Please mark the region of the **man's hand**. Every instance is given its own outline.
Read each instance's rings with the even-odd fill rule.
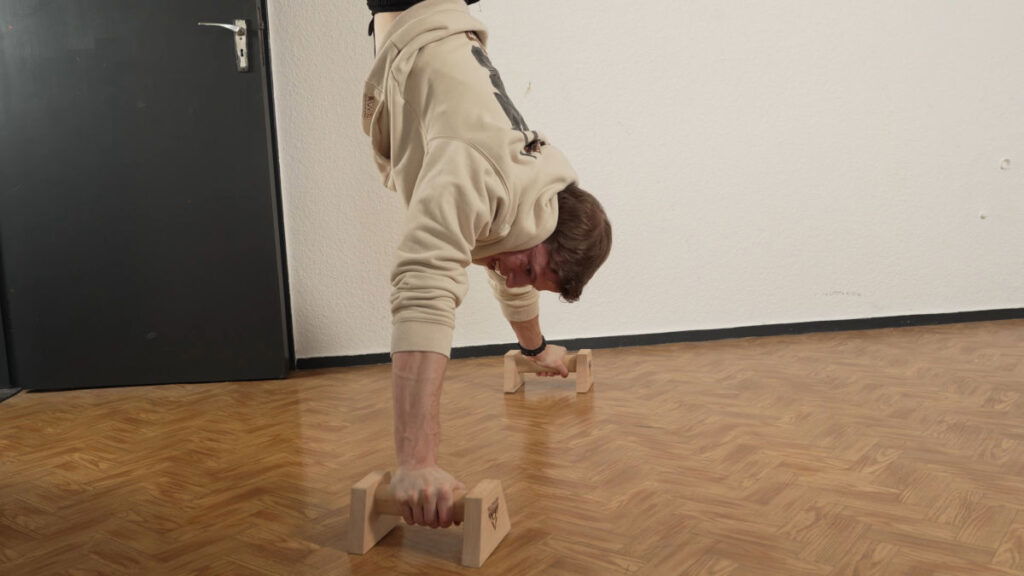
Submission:
[[[569,372],[565,364],[566,348],[561,346],[548,344],[544,351],[539,355],[532,357],[526,357],[538,366],[537,375],[547,377],[560,376],[564,378],[568,376]]]
[[[542,354],[533,357],[523,356],[537,366],[536,373],[541,376],[558,376],[567,377],[569,373],[565,365],[566,348],[548,343]],[[520,346],[527,349],[537,349],[544,341],[539,322],[539,315],[527,321],[510,321],[511,326],[516,334]]]
[[[465,486],[441,468],[435,466],[415,469],[400,467],[394,473],[391,480],[391,489],[403,512],[403,517],[406,523],[426,526],[447,528],[453,524],[453,504],[456,497],[465,491]]]

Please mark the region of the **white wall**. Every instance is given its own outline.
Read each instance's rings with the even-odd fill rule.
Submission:
[[[603,199],[614,225],[613,255],[576,305],[559,304],[553,294],[543,302],[542,322],[549,338],[590,337],[823,320],[1024,307],[1024,2],[1017,0],[651,0],[647,2],[575,0],[484,0],[472,8],[491,28],[491,56],[530,126],[544,130],[572,159],[584,186]],[[386,352],[389,345],[388,275],[402,212],[400,200],[380,187],[359,122],[360,92],[373,56],[364,1],[269,0],[269,16],[297,355],[301,358]],[[473,272],[470,296],[459,310],[455,346],[512,341],[480,272]]]

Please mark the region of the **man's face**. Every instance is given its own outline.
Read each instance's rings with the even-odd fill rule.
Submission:
[[[532,285],[535,289],[555,292],[559,291],[558,275],[549,267],[549,251],[546,245],[542,243],[526,250],[502,253],[475,262],[489,268],[497,273],[505,279],[506,286],[510,288]]]

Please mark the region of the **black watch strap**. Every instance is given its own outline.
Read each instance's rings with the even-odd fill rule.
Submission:
[[[530,349],[524,348],[520,343],[519,348],[523,356],[534,357],[539,355],[544,352],[547,346],[546,339],[542,336],[542,343],[536,349]]]

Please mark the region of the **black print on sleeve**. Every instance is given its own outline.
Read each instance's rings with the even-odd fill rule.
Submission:
[[[481,47],[474,45],[472,49],[473,54],[479,64],[489,71],[491,83],[497,91],[494,95],[512,124],[513,129],[524,132],[529,130],[526,122],[509,98],[505,87],[499,73],[493,65],[487,55]]]
[[[473,45],[472,53],[480,65],[488,70],[491,82],[496,91],[494,95],[506,115],[510,121],[513,129],[522,133],[524,138],[524,148],[521,154],[535,158],[533,153],[538,152],[544,142],[540,141],[539,136],[536,132],[530,130],[524,118],[512,102],[508,95],[504,84],[498,71],[493,65],[485,51],[479,45]]]

